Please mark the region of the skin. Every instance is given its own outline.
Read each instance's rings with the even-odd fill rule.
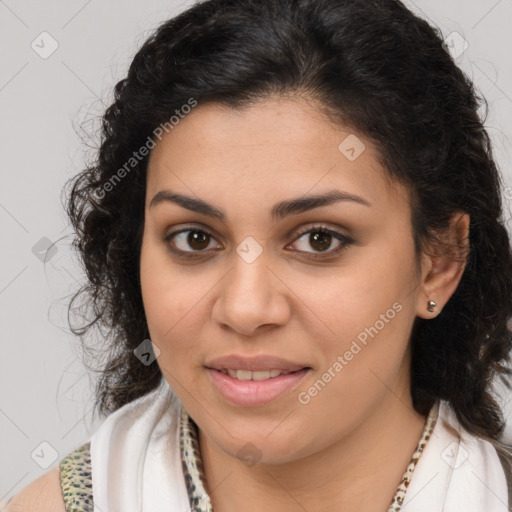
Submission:
[[[362,134],[355,134],[367,147],[357,159],[351,162],[337,147],[353,130],[328,121],[313,102],[299,97],[266,99],[239,111],[216,104],[199,104],[153,148],[148,165],[145,219],[140,265],[144,306],[152,341],[161,351],[157,361],[165,377],[199,427],[199,441],[209,495],[215,512],[276,510],[285,511],[363,510],[386,511],[419,440],[426,418],[413,410],[410,388],[410,335],[415,317],[432,318],[439,314],[459,283],[465,265],[441,255],[422,255],[420,267],[415,260],[408,191],[387,179],[374,148]],[[265,406],[242,407],[229,404],[214,386],[204,365],[211,359],[233,353],[248,355],[273,354],[313,368],[297,388]],[[307,391],[367,327],[372,326],[397,302],[401,308],[307,405],[299,402],[298,393]],[[346,200],[273,221],[268,214],[276,202],[332,189],[342,190],[365,198],[371,207]],[[224,222],[167,202],[148,208],[153,195],[164,189],[201,199],[227,212]],[[168,246],[198,254],[187,241],[188,232],[173,241],[163,241],[166,234],[186,228],[210,232],[197,260],[172,255]],[[332,236],[323,253],[310,237],[319,230],[299,234],[320,223],[355,240],[335,256],[340,243]],[[263,251],[255,261],[248,263],[235,251],[248,235],[255,239]],[[468,239],[469,216],[455,215],[448,237],[452,241]],[[257,464],[245,464],[236,454],[248,442],[253,444],[260,458]],[[433,314],[426,309],[430,298],[438,304]],[[312,260],[314,253],[325,259]]]

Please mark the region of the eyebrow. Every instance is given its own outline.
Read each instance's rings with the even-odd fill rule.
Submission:
[[[371,203],[362,197],[346,192],[334,189],[318,195],[304,196],[283,201],[278,203],[273,206],[270,212],[271,219],[275,221],[282,219],[293,214],[301,213],[318,207],[327,206],[340,201],[348,201],[371,207]],[[160,190],[152,199],[149,205],[150,209],[161,203],[170,202],[178,205],[184,208],[198,213],[225,221],[226,215],[224,211],[202,200],[175,193],[169,190]]]

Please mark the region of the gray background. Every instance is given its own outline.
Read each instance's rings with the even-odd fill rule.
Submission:
[[[191,3],[166,0],[127,1],[71,0],[24,1],[0,0],[0,132],[1,162],[0,221],[2,240],[0,275],[0,319],[2,328],[0,390],[0,500],[5,501],[58,462],[65,455],[87,439],[101,422],[91,422],[92,392],[96,377],[88,373],[81,361],[77,340],[68,330],[66,305],[70,295],[84,278],[70,249],[70,229],[61,203],[64,182],[82,169],[86,158],[93,153],[84,144],[97,145],[98,117],[111,102],[113,85],[123,77],[136,50],[159,23],[179,12]],[[487,126],[494,143],[494,151],[507,187],[511,186],[512,83],[511,46],[512,0],[410,0],[405,2],[411,9],[438,26],[454,45],[451,51],[460,53],[464,37],[469,46],[456,60],[488,100],[490,109]],[[506,439],[512,443],[512,416],[511,395],[502,397],[508,419]],[[56,245],[48,252],[46,264],[41,260],[49,243]],[[58,44],[58,48],[48,56],[52,44]],[[506,188],[506,197],[512,197],[512,188]],[[507,198],[507,220],[510,216],[510,202]]]

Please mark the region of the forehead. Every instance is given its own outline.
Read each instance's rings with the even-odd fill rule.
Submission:
[[[278,98],[259,102],[243,109],[234,109],[215,103],[199,104],[156,143],[148,161],[147,194],[148,201],[160,189],[170,189],[207,198],[215,198],[219,201],[233,202],[235,193],[239,197],[244,194],[247,201],[253,196],[260,200],[273,198],[277,200],[284,195],[294,197],[308,193],[320,193],[328,189],[336,188],[365,197],[372,203],[383,208],[386,203],[407,200],[405,189],[396,183],[390,183],[372,144],[362,136],[327,119],[315,104],[301,99]]]

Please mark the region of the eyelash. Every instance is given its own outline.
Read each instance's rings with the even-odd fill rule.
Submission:
[[[331,235],[336,239],[342,243],[339,247],[333,250],[314,253],[310,253],[307,251],[298,251],[301,252],[305,252],[312,255],[306,257],[315,260],[336,256],[348,248],[354,241],[353,239],[336,231],[334,231],[323,225],[315,225],[297,233],[292,243],[294,243],[305,234],[319,232],[325,233]],[[163,237],[163,241],[167,243],[169,250],[174,254],[183,258],[197,258],[202,256],[189,254],[192,253],[200,254],[206,252],[205,250],[197,251],[184,251],[171,248],[170,241],[178,234],[189,232],[194,232],[203,233],[214,239],[214,237],[211,233],[204,229],[193,227],[186,227],[188,228],[172,232]]]

